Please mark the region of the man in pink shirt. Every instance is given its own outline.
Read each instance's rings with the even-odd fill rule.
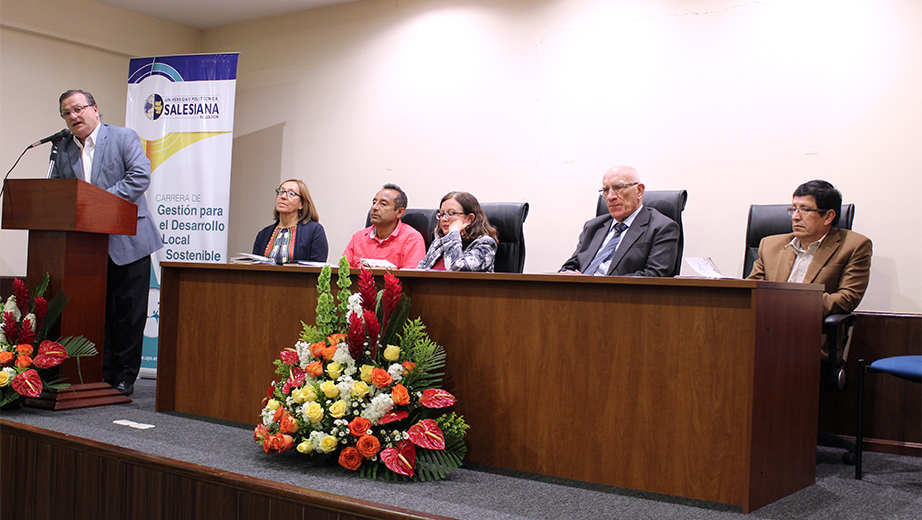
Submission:
[[[423,238],[419,232],[412,227],[400,221],[407,208],[407,196],[401,188],[394,184],[385,184],[373,199],[370,214],[371,226],[355,233],[343,253],[349,261],[352,268],[359,268],[363,259],[377,259],[386,260],[401,269],[416,268],[425,255],[425,247]]]

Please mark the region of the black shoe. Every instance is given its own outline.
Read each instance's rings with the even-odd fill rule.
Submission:
[[[120,393],[125,396],[129,396],[133,394],[133,384],[122,381],[117,384],[114,388]]]

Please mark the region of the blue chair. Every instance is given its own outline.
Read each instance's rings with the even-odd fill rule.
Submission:
[[[922,355],[910,355],[885,358],[875,361],[869,365],[865,365],[864,359],[859,359],[858,406],[858,418],[856,442],[856,479],[862,479],[863,429],[864,387],[865,373],[883,373],[917,383],[922,383]]]

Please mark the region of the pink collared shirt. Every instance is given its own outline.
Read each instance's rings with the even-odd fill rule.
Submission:
[[[349,260],[351,268],[359,268],[363,259],[381,259],[389,261],[401,269],[412,269],[417,267],[419,263],[425,256],[425,244],[422,236],[417,230],[399,220],[397,225],[392,233],[386,239],[380,240],[374,234],[375,226],[373,225],[357,232],[353,235],[343,254]]]

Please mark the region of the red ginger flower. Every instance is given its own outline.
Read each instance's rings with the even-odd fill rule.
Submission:
[[[22,322],[20,329],[20,336],[18,342],[30,344],[34,342],[37,334],[33,326],[31,317],[26,317]]]
[[[48,302],[42,297],[40,296],[35,298],[34,305],[34,314],[36,318],[36,330],[38,330],[43,322],[48,310]]]
[[[16,320],[12,312],[5,312],[3,315],[3,319],[2,330],[9,343],[14,344],[18,343],[19,335]]]
[[[347,343],[349,347],[349,352],[352,358],[357,361],[362,360],[362,352],[364,348],[364,339],[365,341],[364,327],[362,320],[357,313],[351,313],[349,316],[349,327],[347,339]]]
[[[13,295],[22,317],[28,314],[29,294],[28,288],[24,282],[18,278],[14,280]]]
[[[359,293],[362,299],[361,305],[364,310],[373,311],[375,310],[377,295],[376,287],[373,276],[370,270],[363,266],[359,274],[358,287],[359,285]]]
[[[369,310],[364,310],[365,330],[367,334],[371,358],[372,360],[376,359],[380,326],[374,312]]]
[[[384,275],[385,286],[382,300],[383,308],[383,318],[381,324],[382,331],[388,330],[389,320],[391,315],[402,296],[402,287],[399,280],[387,270]]]

